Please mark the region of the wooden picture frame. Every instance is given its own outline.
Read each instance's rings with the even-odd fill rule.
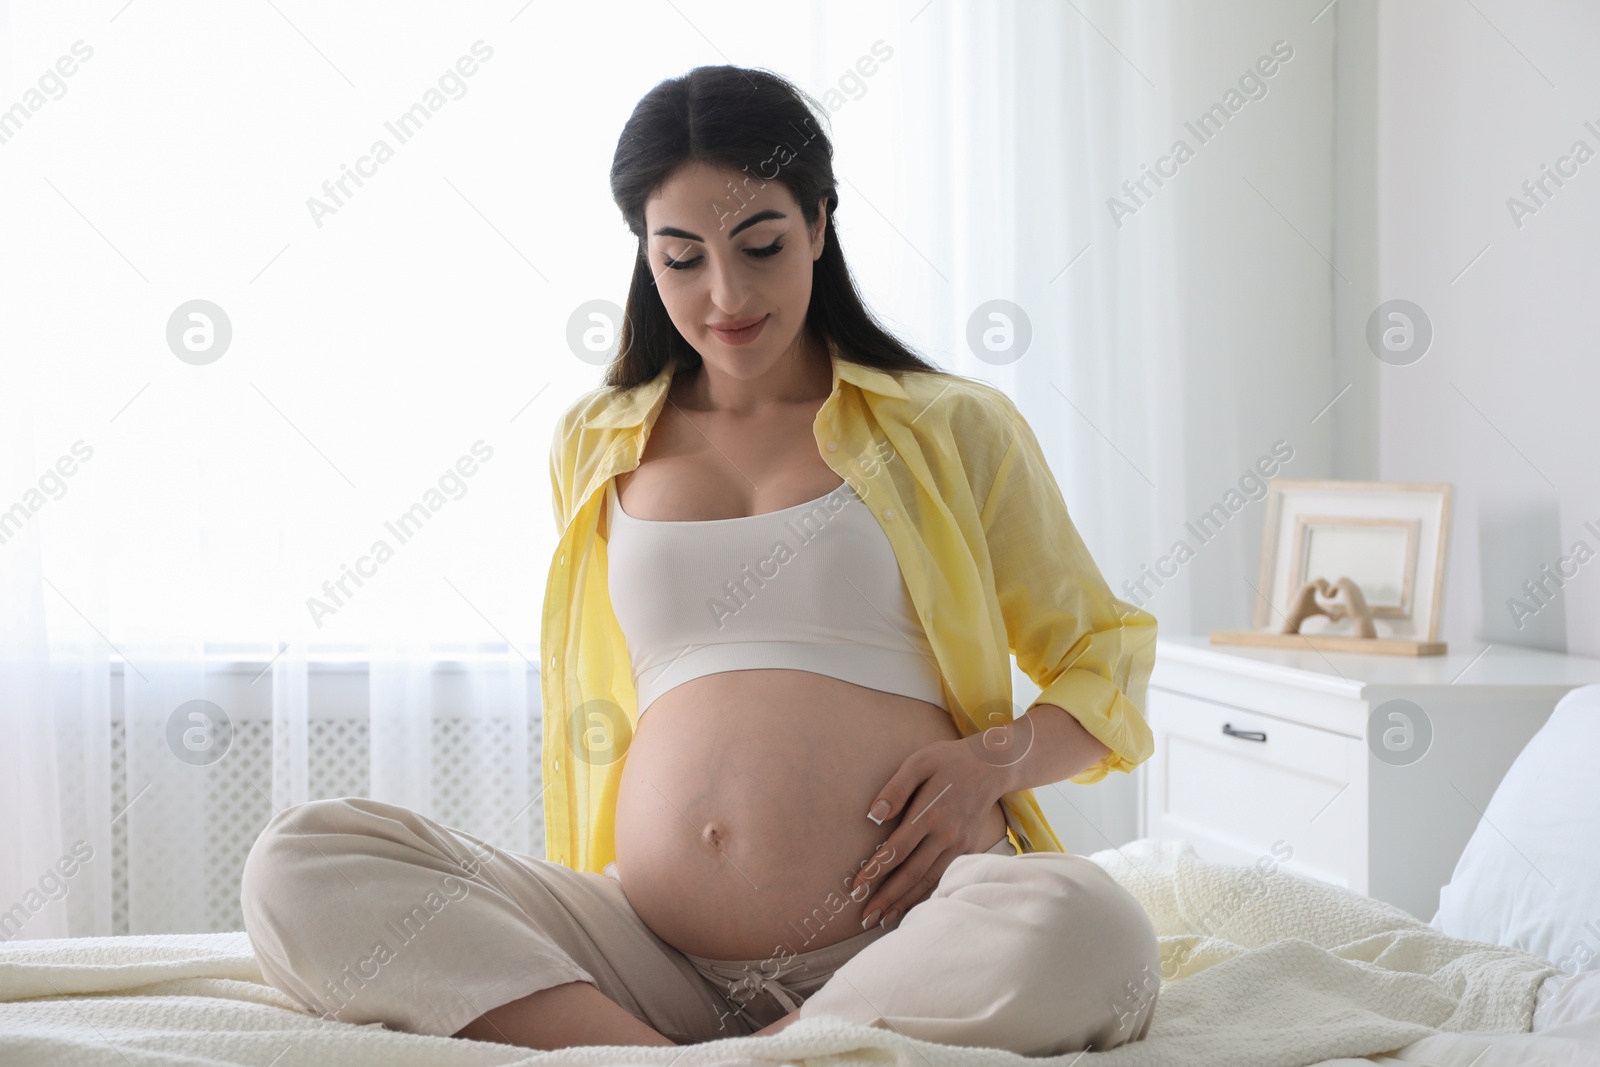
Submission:
[[[1268,485],[1252,630],[1213,632],[1213,643],[1325,649],[1411,655],[1443,654],[1447,648],[1438,638],[1443,602],[1443,581],[1448,552],[1452,486],[1448,484],[1336,480],[1272,479]],[[1355,637],[1355,620],[1349,616],[1336,620],[1317,614],[1303,619],[1297,633],[1282,633],[1282,625],[1301,586],[1319,576],[1333,582],[1344,576],[1354,580],[1365,597],[1377,638]]]

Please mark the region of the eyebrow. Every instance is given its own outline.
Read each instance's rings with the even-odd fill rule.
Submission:
[[[772,219],[782,219],[787,217],[784,213],[773,209],[768,209],[759,212],[735,226],[728,235],[730,240],[745,229],[760,222]],[[654,231],[654,235],[673,237],[704,243],[704,239],[698,235],[672,226],[663,226]]]

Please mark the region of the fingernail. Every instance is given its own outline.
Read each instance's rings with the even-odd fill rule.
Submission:
[[[888,815],[890,810],[890,804],[885,800],[879,800],[873,805],[867,817],[877,824],[881,825],[884,820]]]
[[[880,913],[880,909],[873,909],[864,919],[862,923],[863,930],[869,928],[876,920]]]

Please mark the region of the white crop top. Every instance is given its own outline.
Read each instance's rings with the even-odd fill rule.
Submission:
[[[776,512],[718,520],[640,520],[622,510],[613,477],[607,484],[609,593],[632,660],[640,717],[661,694],[691,679],[725,671],[761,668],[805,670],[946,707],[932,647],[911,601],[891,545],[877,521],[846,481],[825,496]]]

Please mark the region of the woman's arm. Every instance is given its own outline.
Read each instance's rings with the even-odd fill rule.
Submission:
[[[1010,793],[1047,785],[1069,778],[1102,761],[1112,751],[1096,738],[1069,712],[1055,705],[1036,703],[1025,714],[1003,726],[995,726],[967,739],[970,743],[981,748],[985,761],[1000,770],[1000,793]]]
[[[1009,398],[995,391],[1008,443],[979,514],[1009,646],[1021,668],[1042,691],[1028,712],[1015,718],[1009,706],[960,740],[937,742],[913,753],[879,793],[866,817],[880,823],[906,812],[913,795],[929,798],[897,826],[875,856],[874,875],[864,871],[848,886],[852,897],[864,903],[868,925],[883,911],[891,919],[927,897],[956,855],[989,844],[976,838],[975,828],[1001,796],[1068,778],[1087,785],[1115,769],[1128,770],[1153,754],[1153,738],[1140,710],[1154,659],[1155,618],[1114,598],[1068,516],[1064,500],[1033,434]]]
[[[1005,627],[1019,668],[1042,690],[1032,707],[1051,706],[1057,711],[1027,712],[1015,721],[992,724],[1004,733],[989,735],[990,754],[1013,744],[1010,769],[1020,790],[1068,778],[1083,785],[1098,781],[1112,770],[1129,771],[1153,754],[1153,737],[1141,711],[1154,662],[1157,622],[1153,615],[1115,598],[1083,543],[1033,432],[1009,398],[1001,397],[1011,439],[981,511]]]

